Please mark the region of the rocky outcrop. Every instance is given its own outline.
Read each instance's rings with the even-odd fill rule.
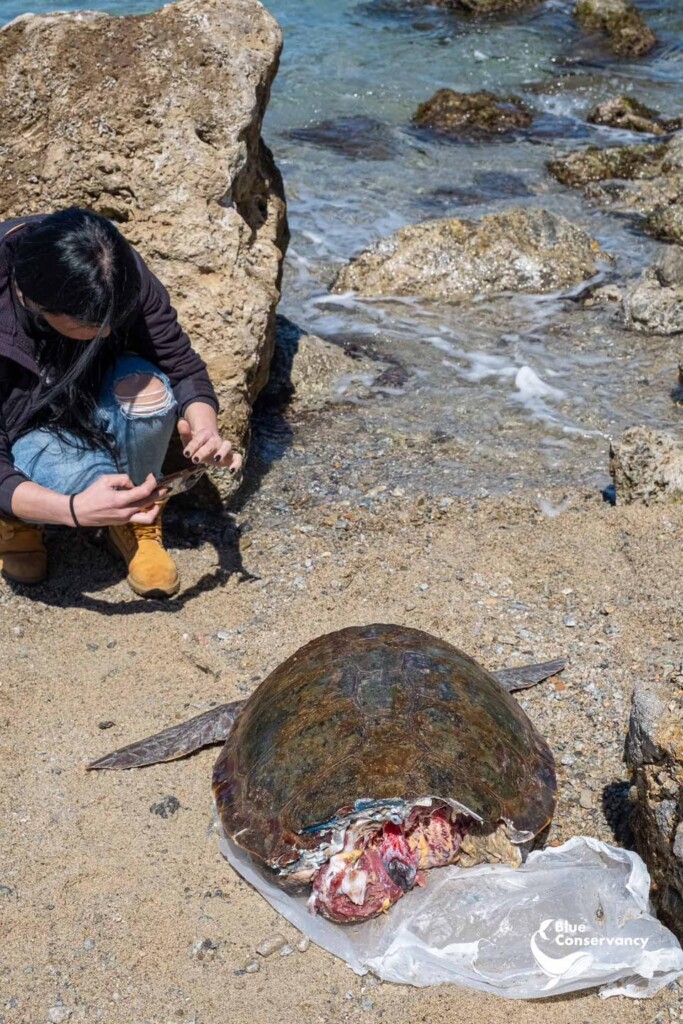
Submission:
[[[78,204],[113,219],[169,289],[187,332],[208,363],[222,401],[223,426],[240,445],[246,437],[252,401],[266,380],[272,351],[282,256],[288,238],[281,178],[261,137],[261,125],[282,44],[278,24],[257,0],[182,0],[147,15],[124,17],[88,12],[20,17],[0,31],[0,135],[1,213],[5,218]]]
[[[679,248],[671,246],[666,248],[653,267],[647,269],[637,283],[626,291],[622,299],[620,310],[622,320],[626,327],[655,334],[668,335],[683,333],[683,251]]]
[[[662,165],[668,151],[666,144],[662,143],[601,148],[594,146],[590,146],[583,150],[573,152],[548,163],[548,169],[562,184],[572,187],[580,187],[591,182],[615,179],[633,180],[641,178],[654,178],[662,174]]]
[[[626,759],[634,773],[634,785],[630,793],[634,804],[631,820],[637,848],[647,865],[652,879],[651,896],[664,923],[683,940],[683,667],[662,679],[637,683],[633,696],[629,727],[626,742]]]
[[[515,96],[501,97],[487,91],[471,93],[456,92],[451,89],[444,88],[437,91],[435,95],[419,106],[413,118],[414,123],[420,127],[429,128],[456,138],[479,138],[511,132],[530,127],[532,123],[532,113],[523,101]]]
[[[645,22],[635,5],[629,0],[578,0],[574,9],[574,15],[583,29],[604,36],[609,46],[616,55],[623,57],[639,57],[648,53],[657,41],[654,33]]]
[[[304,332],[293,322],[282,316],[278,316],[276,341],[269,379],[260,396],[260,405],[270,407],[291,406],[296,413],[320,410],[331,400],[336,386],[341,379],[351,374],[371,371],[373,367],[371,360],[361,356],[355,358],[345,352],[342,346]]]
[[[413,296],[455,303],[468,301],[475,296],[506,291],[541,293],[577,284],[595,273],[598,245],[586,233],[562,217],[542,210],[513,209],[484,217],[478,222],[456,219],[432,221],[405,228],[373,245],[340,272],[333,286],[335,292],[353,290],[367,296]]]
[[[590,147],[549,162],[548,167],[552,174],[564,184],[574,187],[583,187],[586,198],[600,206],[615,211],[643,215],[642,226],[645,231],[658,239],[679,244],[683,244],[683,132],[678,132],[668,142],[601,149]]]
[[[658,112],[632,97],[620,95],[612,98],[594,107],[588,115],[587,119],[589,123],[611,127],[629,131],[660,135],[676,131],[683,127],[683,117],[663,118]]]
[[[683,245],[683,177],[679,175],[675,184],[675,197],[668,202],[663,202],[662,197],[658,197],[658,201],[654,207],[647,215],[644,222],[644,228],[648,234],[662,241]],[[674,182],[670,182],[670,186],[674,186]]]
[[[620,440],[612,443],[610,450],[610,471],[614,482],[617,505],[639,502],[649,505],[653,503],[679,501],[683,500],[683,444],[666,434],[644,427],[636,427],[625,431]]]

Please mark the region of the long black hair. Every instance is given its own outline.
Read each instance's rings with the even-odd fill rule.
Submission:
[[[114,440],[95,415],[103,376],[125,346],[125,329],[134,319],[139,307],[141,280],[133,249],[113,223],[94,212],[76,206],[50,214],[19,234],[13,258],[14,282],[23,295],[31,335],[36,342],[36,357],[42,372],[42,378],[31,400],[31,412],[19,428],[20,434],[43,426],[68,443],[75,437],[81,445],[103,449],[115,454]],[[51,327],[40,313],[67,316],[81,324],[98,327],[96,336],[87,342],[66,338]]]

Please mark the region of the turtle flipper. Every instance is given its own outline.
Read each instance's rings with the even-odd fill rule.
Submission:
[[[503,688],[510,692],[528,688],[562,671],[565,667],[565,663],[562,659],[549,662],[508,669],[503,669],[492,673]]]
[[[114,751],[89,763],[86,770],[113,769],[128,769],[181,758],[203,747],[218,743],[224,742],[244,701],[237,701],[218,706],[181,724],[169,728],[156,735],[141,740]]]

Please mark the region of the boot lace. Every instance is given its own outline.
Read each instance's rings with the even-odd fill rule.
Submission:
[[[144,539],[162,543],[162,530],[160,522],[157,520],[150,524],[130,524],[138,542]]]

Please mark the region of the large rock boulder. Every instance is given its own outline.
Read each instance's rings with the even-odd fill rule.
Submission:
[[[574,9],[574,15],[583,29],[605,36],[609,46],[616,55],[623,57],[639,57],[648,53],[657,41],[654,33],[645,22],[635,5],[629,0],[578,0]]]
[[[626,759],[634,773],[632,826],[638,850],[648,866],[653,883],[651,894],[662,920],[683,940],[683,667],[662,680],[651,680],[637,684],[633,696],[630,720],[626,743]]]
[[[481,138],[516,131],[530,127],[532,123],[532,113],[520,98],[514,96],[500,97],[488,91],[465,93],[443,88],[419,106],[413,118],[414,123],[420,127],[430,128],[455,138]]]
[[[657,111],[633,97],[619,94],[599,104],[590,111],[587,118],[589,123],[635,132],[660,135],[679,130],[683,125],[683,117],[665,118]]]
[[[267,379],[274,338],[275,311],[287,228],[281,179],[261,136],[261,124],[281,49],[281,33],[274,19],[257,0],[182,0],[144,16],[119,17],[90,12],[19,17],[0,32],[0,172],[3,182],[0,211],[4,218],[47,211],[77,203],[113,219],[168,288],[191,340],[207,361],[222,400],[223,426],[239,445],[244,442],[253,399]]]
[[[634,427],[625,431],[619,440],[612,443],[610,450],[610,470],[614,483],[617,506],[641,501],[647,505],[660,502],[677,502],[683,500],[683,444],[666,434],[646,427]]]
[[[620,313],[623,323],[630,328],[655,334],[668,335],[683,333],[683,251],[679,248],[670,245],[663,252],[653,267],[647,269],[637,283],[626,291],[621,301]]]
[[[435,220],[405,228],[371,246],[340,272],[332,288],[337,292],[353,290],[367,296],[413,296],[455,303],[467,301],[475,296],[505,291],[541,293],[577,284],[595,274],[598,245],[583,231],[561,216],[540,210],[518,208],[486,216],[477,222],[457,219]]]

